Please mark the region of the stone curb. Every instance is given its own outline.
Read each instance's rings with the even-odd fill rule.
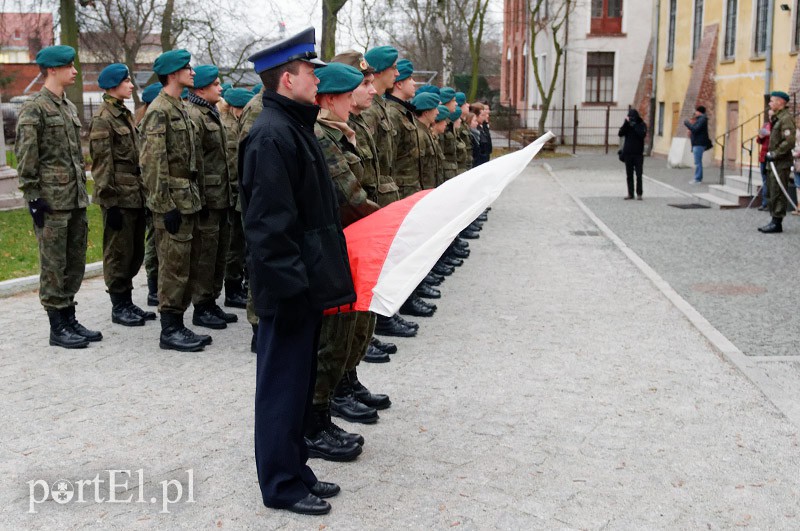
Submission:
[[[39,284],[39,275],[32,275],[30,276],[8,280],[0,282],[0,298],[8,297],[20,293],[37,289]],[[102,275],[103,269],[103,262],[95,262],[86,265],[84,279],[96,277]]]

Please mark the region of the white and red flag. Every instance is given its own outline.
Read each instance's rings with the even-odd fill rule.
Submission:
[[[524,169],[553,135],[549,132],[523,149],[483,164],[447,181],[435,189],[422,191],[404,199],[393,203],[350,225],[344,230],[357,299],[353,306],[341,307],[340,311],[371,311],[384,316],[392,316],[424,278],[460,232],[481,214]]]

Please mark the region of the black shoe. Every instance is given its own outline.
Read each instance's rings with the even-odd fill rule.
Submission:
[[[778,218],[773,218],[769,224],[762,227],[758,228],[759,231],[766,234],[771,233],[782,233],[782,220]]]
[[[404,302],[399,311],[403,314],[415,316],[420,317],[430,317],[434,314],[434,310],[420,304],[417,299],[411,299],[411,298]]]
[[[366,353],[363,359],[364,362],[371,363],[385,363],[391,361],[389,354],[377,348],[372,345],[369,345]]]
[[[134,304],[132,301],[130,291],[127,295],[127,305],[131,313],[132,313],[140,317],[145,321],[152,320],[156,320],[156,315],[154,312],[146,311]]]
[[[157,292],[158,290],[157,281],[157,277],[148,277],[147,280],[148,287],[147,306],[158,306],[158,296]]]
[[[253,324],[252,327],[253,332],[251,340],[250,349],[251,353],[257,353],[257,335],[258,325]]]
[[[330,434],[348,444],[352,444],[354,443],[360,446],[364,445],[365,441],[362,435],[355,433],[351,433],[346,431],[331,421],[329,412],[326,413],[327,419],[327,424],[326,429]]]
[[[467,230],[470,230],[476,232],[480,232],[483,228],[481,224],[477,222],[473,221],[467,228]]]
[[[326,501],[311,493],[310,492],[307,496],[291,505],[279,508],[295,513],[306,515],[321,515],[328,514],[331,509],[331,505]]]
[[[461,249],[469,250],[469,243],[463,239],[459,237],[455,237],[457,238],[453,241],[453,245]]]
[[[221,318],[216,315],[212,310],[212,305],[205,304],[200,306],[196,306],[193,314],[192,323],[197,326],[207,327],[213,329],[223,329],[227,328],[227,323]]]
[[[463,231],[460,234],[461,237],[467,239],[474,240],[472,239],[477,239],[481,236],[475,231],[469,230],[469,228],[468,228]]]
[[[448,251],[448,256],[463,259],[467,259],[470,255],[470,251],[465,249],[460,248],[453,245]]]
[[[759,206],[757,210],[762,212],[770,210],[769,209],[769,207],[767,206]]]
[[[482,222],[486,222],[488,219],[488,213],[486,212],[484,212],[476,218],[477,221]]]
[[[90,342],[94,342],[101,341],[103,337],[101,332],[88,329],[78,322],[75,315],[75,306],[71,306],[62,310],[62,315],[74,332],[78,335],[83,337]]]
[[[321,499],[329,498],[337,495],[341,490],[337,484],[329,482],[317,481],[317,483],[311,487],[309,489],[311,493]]]
[[[396,345],[392,343],[384,342],[375,337],[373,337],[370,342],[370,344],[383,351],[388,354],[392,354],[396,353],[398,349]]]
[[[355,443],[348,443],[336,437],[329,431],[325,429],[319,429],[315,435],[306,435],[305,440],[309,457],[325,459],[325,460],[339,462],[347,462],[355,460],[363,451],[362,447]]]
[[[203,350],[204,346],[202,342],[196,335],[183,325],[183,314],[167,313],[161,313],[161,325],[162,329],[159,344],[160,348],[168,350],[175,350],[183,352],[194,352]]]
[[[396,337],[413,337],[417,334],[416,330],[404,326],[391,318],[387,318],[382,316],[378,316],[374,333],[380,335]]]
[[[437,275],[430,271],[423,280],[423,283],[427,284],[430,286],[437,286],[442,284],[444,277]]]
[[[370,424],[377,422],[379,417],[376,409],[365,405],[357,400],[354,395],[350,381],[345,374],[338,383],[334,391],[334,395],[331,401],[330,410],[331,415],[339,417],[351,422]]]
[[[86,338],[77,334],[64,319],[61,310],[53,309],[47,311],[50,324],[49,344],[52,346],[58,346],[70,349],[84,348],[88,346],[89,342]]]
[[[211,313],[217,317],[221,319],[226,323],[233,323],[238,321],[238,316],[232,313],[228,313],[223,311],[217,304],[213,304],[210,308]]]
[[[452,275],[454,271],[454,267],[441,263],[442,262],[437,262],[432,269],[432,272],[438,275],[447,276]]]
[[[224,305],[227,307],[231,307],[243,309],[246,309],[247,303],[247,292],[243,290],[241,281],[225,281],[225,296]]]
[[[441,298],[441,293],[439,290],[432,287],[428,285],[423,282],[416,288],[415,292],[419,297],[433,299],[437,299]]]
[[[191,334],[205,346],[210,345],[213,341],[212,336],[203,334],[196,334],[193,330],[186,328],[187,331]]]
[[[446,256],[441,259],[443,263],[452,267],[459,267],[463,265],[464,261],[463,259],[452,256]]]
[[[145,320],[138,315],[132,312],[129,303],[129,292],[127,293],[109,293],[110,299],[112,304],[111,317],[112,322],[121,325],[131,327],[145,325]]]
[[[416,331],[419,329],[419,324],[405,319],[398,314],[394,314],[393,317],[394,320],[401,325]]]
[[[349,380],[350,385],[353,391],[353,396],[360,402],[365,405],[373,408],[377,410],[383,410],[391,407],[391,401],[388,395],[382,394],[373,394],[359,381],[356,368],[344,374]]]

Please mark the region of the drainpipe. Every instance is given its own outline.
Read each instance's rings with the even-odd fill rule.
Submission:
[[[655,128],[656,124],[656,116],[657,84],[660,28],[660,12],[661,0],[656,0],[654,27],[652,58],[652,85],[650,103],[650,109],[648,129],[650,133],[650,137],[647,149],[647,154],[649,157],[652,153],[656,132]]]
[[[766,46],[765,69],[765,85],[764,94],[765,110],[767,109],[772,89],[773,59],[773,34],[774,12],[774,0],[768,0],[768,11],[767,16],[766,39],[767,37]]]
[[[566,97],[567,75],[568,70],[567,65],[569,38],[569,5],[567,5],[567,11],[565,17],[565,36],[563,48],[563,56],[564,54],[562,69],[562,80],[561,115],[561,133],[560,144],[565,145],[565,101]]]

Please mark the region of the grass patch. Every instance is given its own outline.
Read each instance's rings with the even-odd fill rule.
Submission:
[[[32,220],[27,209],[19,209],[0,212],[0,281],[36,274],[39,272],[38,244],[34,233]],[[102,261],[102,218],[99,206],[92,204],[87,209],[89,228],[87,254],[87,263]]]
[[[17,160],[15,154],[12,150],[7,150],[6,153],[6,165],[10,166],[12,168],[16,169],[17,165]]]

